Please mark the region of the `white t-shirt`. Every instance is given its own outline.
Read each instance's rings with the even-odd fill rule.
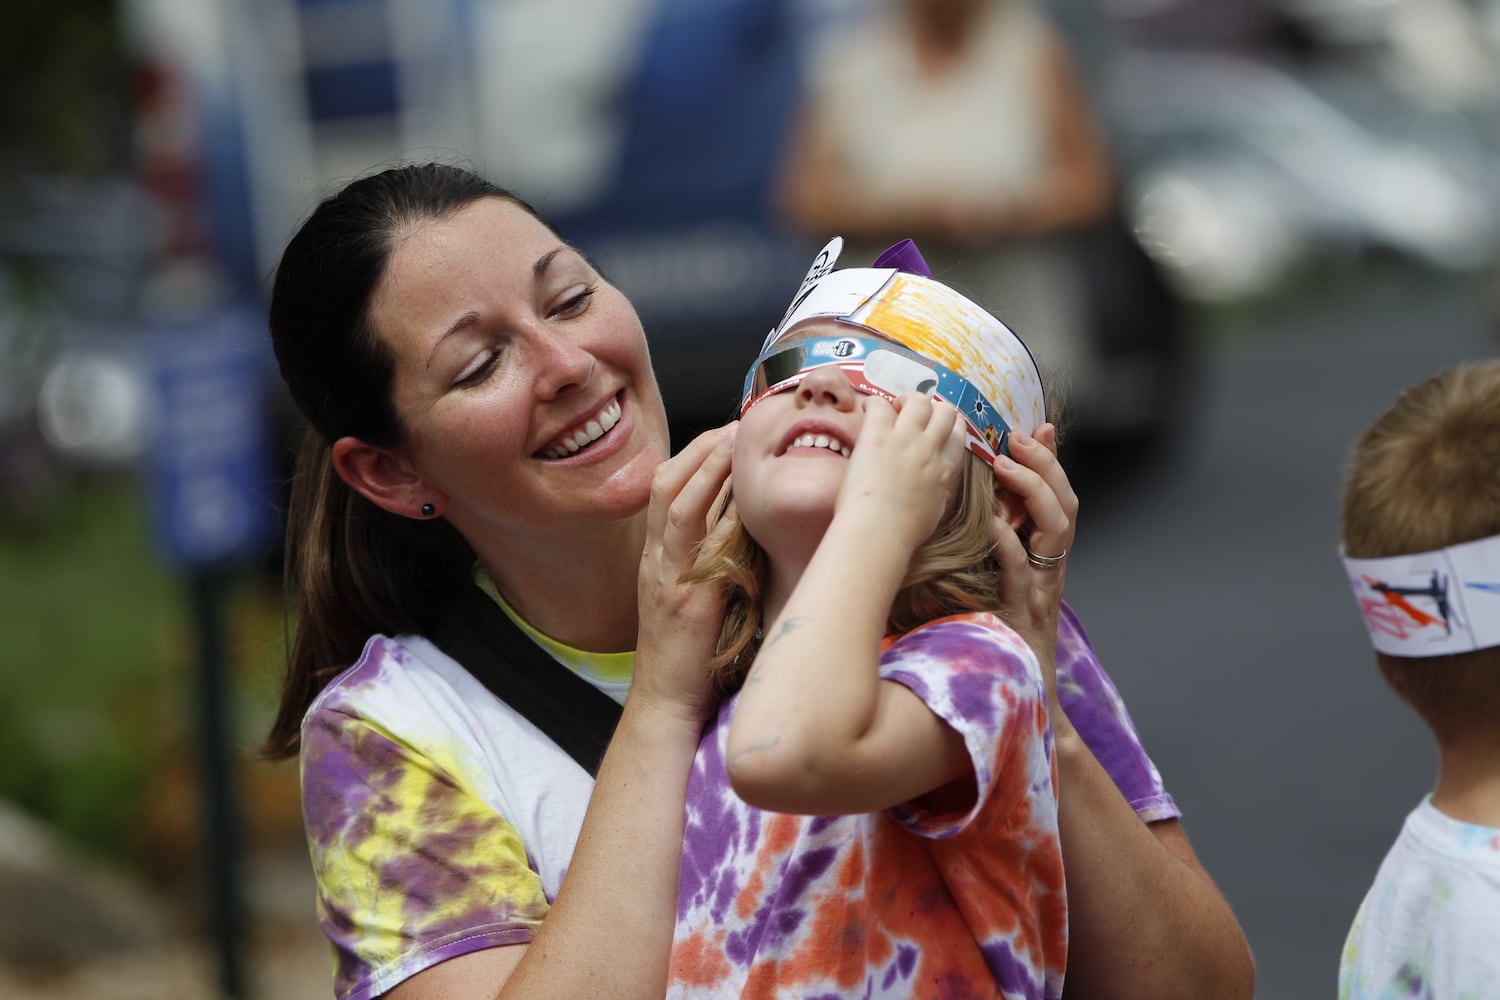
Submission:
[[[1454,820],[1432,806],[1429,796],[1408,816],[1397,839],[1384,860],[1356,916],[1344,948],[1339,977],[1339,1000],[1495,1000],[1500,997],[1500,830]]]

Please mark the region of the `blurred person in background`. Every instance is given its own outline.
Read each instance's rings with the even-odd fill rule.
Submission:
[[[845,234],[852,254],[873,254],[905,235],[919,240],[939,277],[995,310],[1006,323],[1024,332],[1046,376],[1068,396],[1086,396],[1100,373],[1090,370],[1088,297],[1067,242],[1059,236],[1103,223],[1112,211],[1114,178],[1109,158],[1064,38],[1030,0],[875,0],[877,7],[813,47],[800,111],[790,133],[778,184],[778,213],[801,232]]]
[[[1436,786],[1407,817],[1354,919],[1339,966],[1339,999],[1495,997],[1500,991],[1500,773],[1500,401],[1500,360],[1451,368],[1409,389],[1357,440],[1346,472],[1342,512],[1342,554],[1385,681],[1426,723],[1438,743],[1439,769]]]
[[[334,946],[339,997],[591,996],[662,996],[673,928],[688,770],[712,706],[708,669],[724,606],[716,588],[680,584],[681,572],[712,530],[707,516],[727,476],[731,431],[705,433],[668,462],[668,426],[638,317],[619,291],[520,200],[465,169],[433,164],[392,168],[354,182],[321,203],[290,240],[276,273],[269,319],[282,379],[309,424],[287,519],[296,626],[278,715],[266,745],[273,757],[300,754],[305,818],[321,924]],[[1082,913],[1070,936],[1084,948],[1078,996],[1249,996],[1254,972],[1236,921],[1191,852],[1171,800],[1077,620],[1065,606],[1057,634],[1056,735],[1069,904]],[[625,705],[596,779],[428,638],[458,589],[482,588],[537,648]],[[1052,596],[1041,570],[1000,609],[1023,635]],[[1053,461],[1047,443],[1014,445],[1011,457],[1032,470]]]

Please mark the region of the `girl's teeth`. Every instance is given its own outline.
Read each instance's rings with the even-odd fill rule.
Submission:
[[[827,435],[804,434],[793,441],[791,447],[795,448],[806,447],[813,447],[826,449],[834,451],[846,458],[850,456],[850,449]]]

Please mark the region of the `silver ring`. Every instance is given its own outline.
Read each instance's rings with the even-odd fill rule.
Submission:
[[[1064,560],[1067,554],[1067,549],[1054,556],[1045,556],[1035,553],[1029,547],[1025,547],[1028,563],[1034,567],[1045,570],[1057,568]]]

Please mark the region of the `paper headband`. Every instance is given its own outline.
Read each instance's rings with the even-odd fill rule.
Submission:
[[[1426,657],[1465,652],[1500,645],[1500,535],[1439,550],[1377,559],[1341,557],[1374,647],[1378,652],[1405,657]]]
[[[895,245],[877,258],[875,267],[834,270],[844,242],[836,236],[819,253],[785,315],[768,335],[748,379],[742,408],[749,403],[752,378],[773,349],[798,339],[798,329],[813,320],[831,319],[854,328],[849,334],[858,339],[860,327],[919,354],[969,382],[1004,426],[980,425],[973,407],[963,413],[971,428],[971,443],[990,442],[991,456],[1010,428],[1030,433],[1046,419],[1040,375],[1028,349],[1000,320],[959,292],[933,279],[911,240]],[[960,399],[946,400],[960,407]]]

